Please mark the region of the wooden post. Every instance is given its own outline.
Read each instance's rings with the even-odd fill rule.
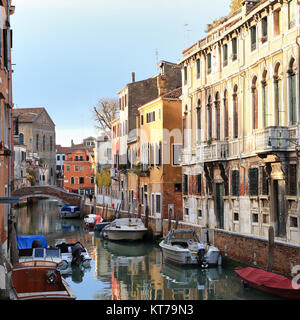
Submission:
[[[273,263],[274,259],[274,230],[273,226],[270,226],[268,232],[268,262],[267,271],[272,272]]]
[[[149,209],[148,205],[146,206],[145,215],[145,227],[148,228],[148,223]]]
[[[17,243],[17,236],[16,232],[15,223],[13,220],[9,220],[9,242],[10,252],[11,262],[13,265],[19,262],[19,257]]]
[[[178,209],[176,217],[176,220],[174,229],[177,229],[180,215],[180,209]]]
[[[138,209],[138,217],[140,220],[141,216],[141,204],[139,204]]]

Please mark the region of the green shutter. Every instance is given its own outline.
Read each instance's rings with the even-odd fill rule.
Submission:
[[[250,196],[254,196],[258,195],[258,169],[256,168],[251,168],[248,170],[249,188],[249,194]]]

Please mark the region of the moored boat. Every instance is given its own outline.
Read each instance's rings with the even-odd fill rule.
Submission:
[[[84,218],[84,222],[86,226],[86,227],[91,228],[93,228],[95,224],[95,220],[97,216],[96,214],[88,214],[90,215],[86,215]]]
[[[180,264],[185,265],[189,265],[198,264],[204,267],[215,265],[221,265],[222,261],[221,255],[219,249],[211,245],[202,243],[198,234],[194,230],[188,229],[175,229],[169,231],[165,239],[161,241],[159,245],[162,248],[163,256],[166,260]]]
[[[57,263],[48,261],[41,261],[37,260],[35,261],[27,261],[14,265],[12,273],[12,286],[14,293],[14,298],[17,300],[74,300],[76,297],[71,288],[65,279],[63,279],[57,267]]]
[[[249,267],[245,268],[236,268],[235,272],[242,280],[244,286],[248,286],[261,291],[285,298],[292,299],[300,299],[300,288],[293,288],[293,280],[277,274],[260,269]]]
[[[62,261],[60,249],[48,247],[46,239],[43,235],[23,235],[21,236],[17,236],[17,241],[19,258],[19,262],[23,262],[27,261],[38,260],[51,261],[59,264],[60,265]]]
[[[116,219],[108,225],[103,228],[102,231],[103,237],[109,240],[113,240],[118,241],[123,240],[132,241],[139,240],[143,239],[146,233],[147,233],[147,229],[141,219],[137,218],[119,218],[121,219]]]
[[[67,218],[72,219],[79,218],[80,216],[80,207],[72,205],[66,204],[60,210],[60,214],[61,218]]]

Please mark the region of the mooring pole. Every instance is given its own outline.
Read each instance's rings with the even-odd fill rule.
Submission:
[[[268,232],[268,262],[267,271],[272,272],[274,257],[274,230],[273,226],[270,226]]]
[[[176,220],[174,229],[177,229],[180,215],[180,211],[181,213],[180,209],[178,209],[176,217]]]

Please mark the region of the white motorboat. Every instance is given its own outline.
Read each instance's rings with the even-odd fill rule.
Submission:
[[[65,204],[62,208],[61,207],[60,214],[61,218],[68,218],[70,219],[75,218],[79,218],[80,216],[80,207],[72,205]]]
[[[162,249],[163,257],[167,260],[180,264],[187,265],[198,264],[204,267],[212,265],[221,265],[222,261],[221,255],[219,249],[211,245],[202,243],[198,234],[194,230],[188,229],[175,229],[169,231],[165,239],[159,244]]]
[[[84,218],[84,222],[86,226],[86,227],[91,228],[93,228],[95,224],[95,220],[97,216],[96,214],[88,214],[90,215],[86,215]]]
[[[103,237],[108,239],[109,240],[130,240],[128,241],[140,240],[144,237],[147,231],[147,229],[144,225],[144,224],[140,218],[122,218],[114,220],[111,224],[110,224],[102,229],[102,231]]]

